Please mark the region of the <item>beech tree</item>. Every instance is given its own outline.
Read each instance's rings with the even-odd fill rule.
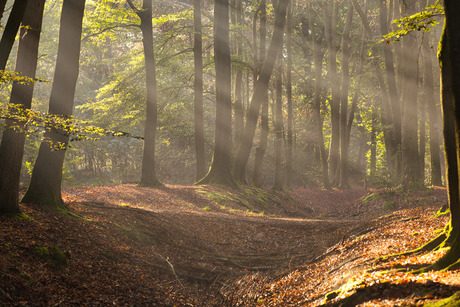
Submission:
[[[460,153],[460,144],[458,141],[460,137],[460,74],[458,73],[460,68],[460,23],[458,19],[460,12],[460,2],[452,0],[444,0],[445,20],[445,24],[442,38],[440,44],[439,58],[442,75],[442,98],[444,122],[445,133],[446,157],[447,162],[449,203],[451,219],[446,236],[445,242],[452,245],[445,255],[435,263],[424,270],[449,268],[450,269],[458,269],[460,266],[460,208],[459,198],[460,192],[458,176]]]
[[[201,0],[194,0],[194,70],[195,74],[194,81],[194,112],[195,134],[196,173],[195,180],[197,181],[203,178],[206,174],[205,163],[204,133],[203,104],[203,60],[202,55],[203,51],[202,40],[201,7]]]
[[[238,182],[245,182],[246,168],[253,142],[260,108],[264,98],[264,94],[267,90],[269,81],[277,58],[281,52],[283,44],[282,43],[284,31],[283,31],[286,19],[287,8],[289,4],[289,0],[279,1],[276,10],[275,22],[273,34],[267,53],[267,55],[259,76],[255,84],[255,88],[252,97],[248,112],[247,121],[243,133],[241,142],[238,149],[233,168],[233,175]]]
[[[260,186],[261,182],[262,170],[264,157],[267,149],[269,129],[268,109],[268,96],[267,89],[262,93],[263,97],[262,96],[260,123],[260,133],[258,146],[257,146],[255,151],[254,166],[252,182],[255,186]],[[260,0],[259,7],[254,18],[254,29],[256,26],[258,13],[260,14],[259,37],[259,55],[257,58],[257,36],[255,30],[253,34],[254,40],[254,53],[255,57],[254,66],[254,81],[256,81],[262,69],[266,54],[266,31],[267,15],[266,0]]]
[[[28,0],[15,0],[1,39],[0,40],[0,70],[5,70],[9,55],[13,46],[15,39],[17,33],[25,12]],[[3,9],[6,3],[5,0],[3,6]],[[2,8],[2,14],[3,10]]]
[[[144,143],[140,186],[147,186],[151,187],[160,186],[161,184],[157,177],[155,167],[155,141],[157,125],[157,88],[155,60],[153,45],[152,12],[152,0],[143,0],[142,9],[136,8],[132,0],[127,0],[130,7],[139,17],[141,22],[140,27],[142,34],[142,38],[145,64],[147,97],[146,102],[146,116],[144,130]]]
[[[60,24],[59,41],[57,58],[49,105],[48,113],[53,114],[67,116],[72,114],[74,99],[75,89],[79,72],[79,61],[81,40],[82,26],[85,4],[85,0],[63,0]],[[21,202],[30,203],[38,203],[53,209],[66,209],[61,195],[62,169],[66,150],[54,150],[50,146],[49,142],[45,141],[40,144],[39,153],[32,172],[31,182]],[[45,136],[54,144],[62,144],[65,146],[69,140],[69,136],[61,131],[52,128]]]
[[[12,121],[7,121],[0,145],[0,213],[19,213],[19,194],[20,174],[24,150],[25,136],[23,133],[8,128]],[[34,79],[37,65],[38,52],[45,0],[28,1],[21,27],[15,71],[20,73],[24,76]],[[32,101],[34,87],[34,83],[24,84],[16,82],[13,85],[9,103],[19,105],[24,109],[30,109]]]
[[[205,177],[198,182],[198,184],[219,184],[227,186],[236,187],[237,185],[232,175],[231,170],[232,118],[231,89],[231,67],[229,37],[229,0],[215,0],[214,19],[214,51],[216,71],[216,100],[215,141],[213,157],[209,171]]]

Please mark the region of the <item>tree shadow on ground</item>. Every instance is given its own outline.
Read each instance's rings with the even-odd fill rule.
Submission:
[[[352,307],[366,302],[378,299],[382,300],[393,300],[411,297],[416,303],[429,299],[442,299],[450,296],[454,293],[460,290],[460,286],[453,286],[435,282],[429,281],[425,283],[409,282],[398,284],[388,282],[376,284],[362,288],[355,289],[352,294],[342,299],[336,300],[331,297],[329,302],[324,303],[322,306]]]

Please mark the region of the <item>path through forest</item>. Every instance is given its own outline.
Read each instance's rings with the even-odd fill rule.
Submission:
[[[111,304],[206,305],[237,304],[249,305],[260,300],[266,286],[302,265],[327,260],[332,248],[335,254],[338,246],[344,246],[376,228],[368,222],[373,218],[404,208],[419,207],[435,201],[438,205],[446,191],[441,189],[419,194],[412,202],[400,201],[398,194],[390,191],[372,193],[361,189],[347,190],[322,190],[318,188],[303,188],[284,193],[245,187],[238,191],[206,186],[166,186],[156,189],[144,188],[133,185],[67,188],[64,192],[65,201],[70,205],[72,215],[47,212],[34,205],[22,205],[21,209],[30,218],[24,219],[0,218],[0,239],[0,263],[0,283],[8,286],[0,287],[0,298],[7,303],[23,302],[36,305],[72,304]],[[249,286],[244,280],[257,278],[259,283],[251,282]],[[418,236],[421,241],[427,240],[428,234]]]

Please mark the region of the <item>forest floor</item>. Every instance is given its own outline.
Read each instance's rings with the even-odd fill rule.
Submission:
[[[237,190],[206,186],[165,186],[157,189],[126,185],[114,186],[65,188],[63,196],[71,212],[49,212],[34,204],[21,204],[22,216],[0,218],[0,305],[15,306],[123,305],[140,306],[384,306],[418,306],[450,296],[460,290],[460,271],[432,272],[415,275],[407,271],[428,264],[439,258],[445,251],[426,253],[420,256],[400,256],[381,261],[378,257],[414,249],[431,239],[447,222],[447,216],[435,217],[436,212],[446,203],[446,190],[441,188],[407,191],[387,189],[366,191],[362,189],[336,190],[323,190],[319,188],[300,188],[285,193],[247,187]]]

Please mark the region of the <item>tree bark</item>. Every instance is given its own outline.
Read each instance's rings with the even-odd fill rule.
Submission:
[[[417,108],[417,75],[418,61],[412,50],[417,50],[417,44],[416,33],[411,32],[404,36],[403,41],[402,59],[403,67],[404,85],[402,93],[402,101],[404,105],[404,115],[402,131],[402,156],[404,173],[406,184],[415,183],[421,178],[420,162],[420,158],[418,150],[418,137],[417,133],[418,129]],[[406,10],[407,17],[415,12],[415,0],[409,0],[402,4]]]
[[[460,148],[459,142],[460,134],[459,128],[460,120],[460,108],[458,103],[460,100],[460,89],[455,87],[460,87],[460,80],[457,72],[460,67],[460,62],[456,53],[460,51],[459,37],[460,31],[460,25],[457,18],[460,13],[460,3],[450,0],[445,0],[444,4],[446,17],[442,36],[440,41],[438,53],[438,58],[441,70],[441,102],[443,114],[444,142],[445,150],[448,198],[450,213],[450,220],[446,240],[440,245],[442,246],[448,243],[452,245],[448,252],[436,262],[422,270],[441,269],[448,268],[455,264],[460,257],[460,246],[459,242],[460,228],[460,203],[459,176],[458,172]],[[458,266],[451,269],[457,269]]]
[[[325,6],[325,15],[326,23],[325,28],[326,40],[328,51],[328,75],[331,91],[331,99],[330,103],[331,113],[331,139],[329,149],[329,178],[334,186],[338,184],[338,181],[336,175],[339,167],[340,135],[340,85],[338,76],[337,65],[336,34],[338,15],[338,3],[335,1],[329,1],[331,5],[332,13],[331,13],[327,4]]]
[[[5,8],[7,1],[8,0],[0,0],[0,22],[3,17],[3,13],[4,15]]]
[[[253,145],[253,141],[257,124],[257,120],[259,116],[259,111],[264,97],[263,93],[267,91],[269,82],[274,66],[276,60],[282,49],[282,44],[280,43],[283,38],[283,30],[285,23],[287,7],[289,3],[289,0],[284,1],[279,1],[276,11],[275,22],[275,27],[266,58],[263,67],[257,80],[249,108],[248,116],[242,138],[235,161],[233,169],[233,174],[238,182],[245,182],[245,177],[246,167],[251,149]]]
[[[436,186],[441,186],[442,182],[440,156],[439,123],[438,120],[438,115],[439,111],[436,102],[434,90],[432,55],[430,51],[430,32],[425,32],[424,34],[422,47],[424,67],[424,92],[423,97],[428,109],[429,119],[430,148],[431,180],[431,185]],[[430,3],[427,0],[427,5]]]
[[[235,88],[234,92],[235,94],[234,111],[235,117],[234,122],[235,140],[235,144],[239,144],[241,137],[244,125],[244,115],[243,92],[243,70],[239,63],[236,67],[235,84]],[[242,0],[236,0],[236,24],[239,28],[243,26],[243,13]],[[236,38],[237,51],[236,53],[238,61],[243,61],[243,47],[241,37]]]
[[[329,188],[331,187],[329,179],[327,154],[326,152],[323,131],[323,118],[321,114],[321,102],[323,98],[322,95],[322,64],[324,56],[324,52],[322,51],[321,44],[324,38],[323,31],[316,28],[316,30],[312,32],[312,39],[314,62],[315,90],[313,106],[313,112],[314,124],[316,131],[317,148],[318,148],[320,154],[322,179],[324,188]],[[312,15],[310,18],[310,29],[314,29],[315,26],[312,19]],[[310,7],[310,15],[312,14],[312,10]]]
[[[229,38],[229,0],[215,0],[214,27],[214,49],[216,72],[216,125],[214,155],[209,172],[198,184],[218,184],[233,187],[238,187],[231,173],[231,155],[232,133],[232,115],[231,92],[231,68]]]
[[[282,60],[280,56],[277,61],[278,62],[275,74],[275,93],[276,91],[275,100],[275,139],[274,143],[275,161],[274,160],[275,168],[274,180],[273,184],[272,189],[280,191],[283,190],[282,171],[282,147],[283,131],[282,108]]]
[[[287,39],[286,46],[287,53],[286,84],[287,108],[287,138],[286,161],[286,187],[289,188],[292,186],[293,180],[293,128],[294,117],[293,108],[292,85],[292,19],[293,11],[295,7],[295,0],[292,0],[287,16],[286,41]]]
[[[255,155],[253,177],[253,186],[261,186],[261,178],[263,166],[263,162],[268,142],[269,127],[268,110],[268,94],[266,90],[263,94],[264,95],[261,108],[260,135],[259,144],[255,151]],[[266,0],[261,0],[259,5],[260,15],[260,24],[259,35],[260,39],[259,58],[259,62],[255,64],[259,68],[256,70],[261,71],[263,64],[265,60],[266,52],[266,27],[267,17]]]
[[[28,0],[15,0],[1,39],[0,40],[0,70],[5,70],[8,59],[17,33],[25,12]]]
[[[0,213],[19,213],[20,210],[18,206],[19,198],[19,193],[20,173],[24,151],[25,135],[8,128],[9,121],[7,120],[0,145]],[[23,27],[20,32],[17,57],[15,71],[30,78],[35,78],[35,74],[37,65],[39,42],[40,38],[45,0],[37,0],[33,1],[29,1],[22,22]],[[13,86],[10,99],[11,104],[21,105],[22,109],[30,109],[33,95],[34,84],[29,84],[13,83]]]
[[[386,77],[388,87],[391,110],[392,136],[392,143],[389,163],[394,174],[398,178],[401,172],[401,110],[399,96],[396,83],[396,77],[394,65],[394,61],[392,49],[392,45],[388,44],[383,44],[384,60],[385,63]],[[389,33],[388,18],[387,10],[387,4],[386,0],[379,1],[380,5],[380,24],[381,34],[384,35]],[[390,10],[392,9],[392,5],[390,5]]]
[[[194,94],[194,107],[195,141],[196,167],[196,171],[195,180],[198,181],[206,175],[204,137],[204,122],[203,99],[203,60],[202,55],[203,51],[202,42],[201,5],[201,0],[194,0],[194,61],[195,65]]]
[[[131,0],[127,0],[132,10],[137,14],[141,21],[140,26],[142,37],[145,64],[146,82],[146,114],[144,130],[144,143],[140,184],[141,186],[156,187],[162,185],[157,177],[155,167],[155,143],[157,124],[157,88],[155,60],[153,44],[152,11],[152,0],[144,0],[141,11],[135,7]]]
[[[350,46],[349,42],[353,18],[353,7],[350,0],[348,4],[348,8],[347,17],[344,30],[342,37],[342,77],[340,103],[340,173],[339,184],[341,188],[349,188],[348,177],[348,128],[348,98],[350,81],[349,62]]]
[[[85,0],[64,0],[61,14],[59,40],[55,72],[51,91],[48,114],[67,116],[72,114],[76,84],[79,72],[79,60],[81,40],[82,26],[85,4]],[[62,171],[65,154],[65,150],[52,150],[49,143],[45,141],[41,143],[38,156],[33,169],[30,184],[22,202],[31,203],[38,203],[53,209],[64,209],[66,208],[61,195]],[[44,135],[55,144],[60,143],[66,145],[70,137],[65,132],[61,131],[52,130]]]

